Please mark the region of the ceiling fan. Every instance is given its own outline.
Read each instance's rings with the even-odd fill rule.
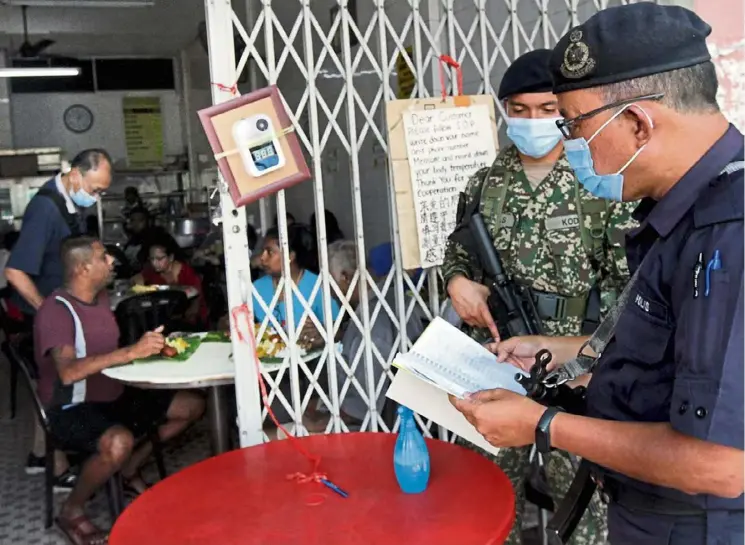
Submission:
[[[24,40],[14,55],[15,58],[28,59],[37,59],[43,57],[43,52],[55,43],[55,40],[43,39],[33,43],[30,42],[28,36],[27,10],[27,6],[23,5],[22,9]]]

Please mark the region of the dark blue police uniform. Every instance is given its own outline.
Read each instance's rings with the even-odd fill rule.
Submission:
[[[743,450],[744,403],[743,394],[743,160],[743,135],[732,126],[660,201],[643,200],[636,212],[641,226],[626,238],[629,269],[640,273],[617,324],[614,337],[603,352],[587,391],[588,416],[613,421],[668,423],[680,434]],[[712,29],[693,12],[677,6],[662,6],[645,2],[603,10],[559,40],[550,61],[555,93],[594,88],[699,65],[712,60],[705,42]],[[597,467],[599,483],[611,501],[609,508],[609,539],[612,545],[731,545],[743,543],[743,497],[729,499],[707,495],[693,495],[640,481]]]
[[[608,345],[588,387],[588,416],[616,421],[669,422],[679,433],[743,450],[743,182],[743,170],[720,174],[730,162],[744,161],[743,135],[732,126],[721,140],[657,203],[645,199],[636,210],[641,226],[627,237],[627,259],[632,272],[642,265],[637,282],[617,325],[615,339]],[[615,473],[602,472],[616,498],[609,507],[609,529],[612,543],[646,544],[681,543],[716,545],[743,543],[743,498],[729,499],[703,495],[690,496],[679,491],[643,483]],[[662,497],[671,502],[658,501],[659,511],[651,503]],[[649,504],[639,498],[642,494],[650,496]],[[719,268],[714,267],[716,253],[719,257]]]
[[[63,285],[63,268],[60,251],[62,241],[72,234],[81,234],[86,231],[81,214],[70,215],[64,208],[64,198],[59,192],[56,186],[56,182],[54,178],[44,184],[30,201],[24,213],[19,237],[6,266],[26,273],[33,281],[40,294],[44,297]],[[23,298],[15,293],[14,299],[20,306],[23,313],[28,316],[33,315],[35,311]]]

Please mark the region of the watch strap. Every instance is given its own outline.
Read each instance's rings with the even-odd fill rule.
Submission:
[[[563,411],[556,407],[548,407],[543,413],[535,429],[535,444],[539,453],[546,453],[550,452],[551,448],[550,425],[555,416]]]

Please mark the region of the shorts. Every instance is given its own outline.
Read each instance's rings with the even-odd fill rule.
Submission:
[[[115,401],[82,403],[65,408],[59,407],[46,410],[52,433],[58,448],[90,454],[98,452],[98,440],[109,429],[117,425],[123,426],[131,432],[136,439],[140,439],[166,421],[166,414],[176,392],[165,390],[145,390],[126,386],[123,392]]]

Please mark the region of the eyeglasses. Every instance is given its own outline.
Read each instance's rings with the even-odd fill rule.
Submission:
[[[556,121],[556,124],[565,139],[571,139],[574,125],[579,122],[593,117],[602,112],[615,108],[624,106],[638,102],[648,100],[660,100],[664,97],[664,93],[659,93],[626,99],[614,102],[567,120],[563,119]]]

